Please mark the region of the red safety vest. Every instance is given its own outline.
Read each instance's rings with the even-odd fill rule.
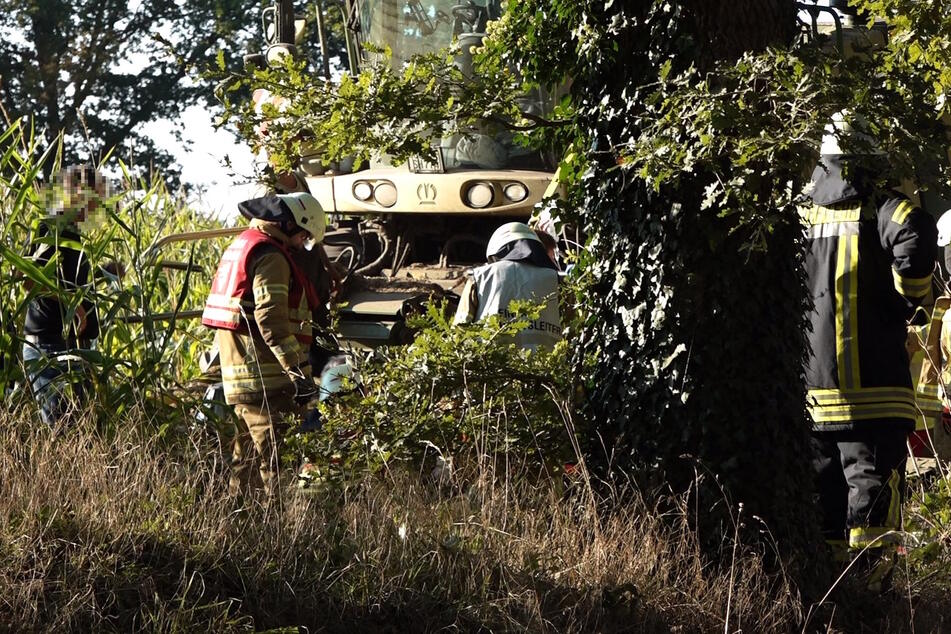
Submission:
[[[312,318],[311,309],[319,305],[317,293],[312,284],[306,277],[285,246],[262,231],[251,228],[240,234],[226,250],[222,257],[212,282],[211,290],[202,315],[202,324],[209,327],[248,333],[248,323],[254,323],[253,302],[241,301],[246,297],[252,296],[252,281],[248,275],[247,265],[254,250],[261,245],[268,244],[280,250],[290,265],[292,276],[288,297],[290,322],[298,340],[305,345],[311,342],[312,336],[309,328],[304,332],[303,324]]]

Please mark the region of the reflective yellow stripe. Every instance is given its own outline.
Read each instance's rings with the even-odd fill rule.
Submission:
[[[867,420],[879,418],[894,418],[914,421],[918,420],[918,410],[916,406],[915,394],[910,388],[894,387],[874,387],[848,390],[825,389],[809,390],[807,397],[807,407],[815,424],[826,424],[843,423],[855,420]]]
[[[904,224],[910,213],[914,210],[914,206],[909,201],[904,201],[899,204],[892,216],[891,221],[900,225]]]
[[[808,408],[815,424],[819,425],[828,424],[847,423],[860,420],[891,419],[905,420],[916,422],[918,417],[918,411],[914,406],[899,404],[857,404],[844,406],[812,406]]]
[[[920,403],[923,398],[927,399],[931,398],[939,401],[939,386],[925,383],[920,383],[916,391],[916,396]]]
[[[900,543],[901,539],[900,535],[893,528],[881,527],[855,527],[850,530],[849,539],[849,549],[881,548],[895,544]]]
[[[206,303],[216,307],[229,307],[236,308],[240,307],[241,303],[239,298],[235,298],[227,295],[217,294],[210,294],[206,302]]]
[[[858,341],[857,300],[858,236],[841,236],[838,241],[835,282],[836,332],[836,354],[838,370],[838,384],[844,388],[858,388],[861,384],[859,368]]]
[[[262,377],[284,376],[283,368],[277,363],[262,363],[260,364],[243,364],[239,365],[222,367],[221,371],[223,380],[239,380],[264,376]]]
[[[202,319],[217,322],[231,323],[237,325],[241,325],[244,321],[240,312],[236,310],[206,306],[202,315]]]
[[[286,377],[269,377],[262,379],[254,379],[238,381],[224,381],[223,385],[226,396],[258,393],[272,389],[289,389],[292,385]]]
[[[915,395],[913,389],[901,387],[865,387],[853,389],[812,389],[808,391],[807,396],[809,402],[819,405],[833,405],[863,403],[875,402],[876,403],[891,402],[895,401],[911,405],[915,404]]]
[[[253,295],[256,302],[259,302],[265,299],[278,299],[285,302],[289,292],[289,285],[276,284],[272,285],[253,286]]]
[[[859,351],[858,318],[858,276],[859,254],[859,235],[854,235],[847,238],[850,246],[849,258],[850,274],[848,300],[849,298],[849,336],[850,362],[852,366],[854,383],[843,385],[847,388],[861,386]]]
[[[855,222],[827,223],[807,226],[805,232],[806,238],[810,240],[854,235],[859,235],[860,231],[860,223],[856,220]]]
[[[901,294],[907,297],[916,298],[921,298],[926,297],[931,290],[932,286],[932,276],[930,273],[927,277],[917,278],[903,277],[898,272],[893,270],[893,277],[896,290]]]
[[[835,223],[846,223],[860,220],[861,216],[861,205],[857,206],[838,208],[817,206],[799,208],[801,222],[806,225],[817,225]]]

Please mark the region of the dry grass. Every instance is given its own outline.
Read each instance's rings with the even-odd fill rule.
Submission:
[[[617,506],[596,519],[583,491],[563,493],[516,483],[440,488],[412,474],[394,475],[345,490],[307,495],[288,485],[277,504],[239,503],[224,497],[224,469],[218,447],[210,439],[196,437],[171,444],[146,437],[133,424],[111,439],[78,428],[56,436],[22,416],[0,416],[0,629],[8,631],[244,631],[268,629],[385,632],[459,630],[591,632],[798,631],[806,610],[784,577],[765,573],[757,554],[743,548],[725,544],[725,563],[716,568],[704,563],[691,533],[677,514],[663,518],[636,502]],[[907,631],[909,609],[899,596],[894,609],[875,621],[884,630]],[[824,608],[809,628],[824,632],[833,611]],[[833,626],[842,627],[843,611],[832,616]]]

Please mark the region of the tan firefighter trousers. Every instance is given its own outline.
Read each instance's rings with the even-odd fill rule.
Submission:
[[[232,448],[231,473],[229,485],[229,493],[236,495],[244,494],[261,487],[268,496],[273,495],[278,488],[279,454],[283,436],[289,426],[285,419],[297,411],[294,405],[287,405],[280,407],[252,404],[238,404],[233,407],[236,413],[235,432]]]

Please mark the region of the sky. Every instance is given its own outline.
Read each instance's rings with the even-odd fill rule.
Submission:
[[[195,194],[190,200],[195,206],[220,218],[235,218],[237,214],[237,204],[253,195],[256,185],[248,179],[253,172],[254,158],[248,146],[225,130],[215,130],[211,114],[206,108],[197,105],[187,108],[179,119],[153,122],[145,125],[145,133],[175,157],[183,169],[182,180],[205,190],[201,195]],[[173,129],[181,129],[185,140],[191,141],[190,147],[183,147],[172,135]],[[233,177],[224,163],[226,156],[231,158],[232,170],[241,177]]]

